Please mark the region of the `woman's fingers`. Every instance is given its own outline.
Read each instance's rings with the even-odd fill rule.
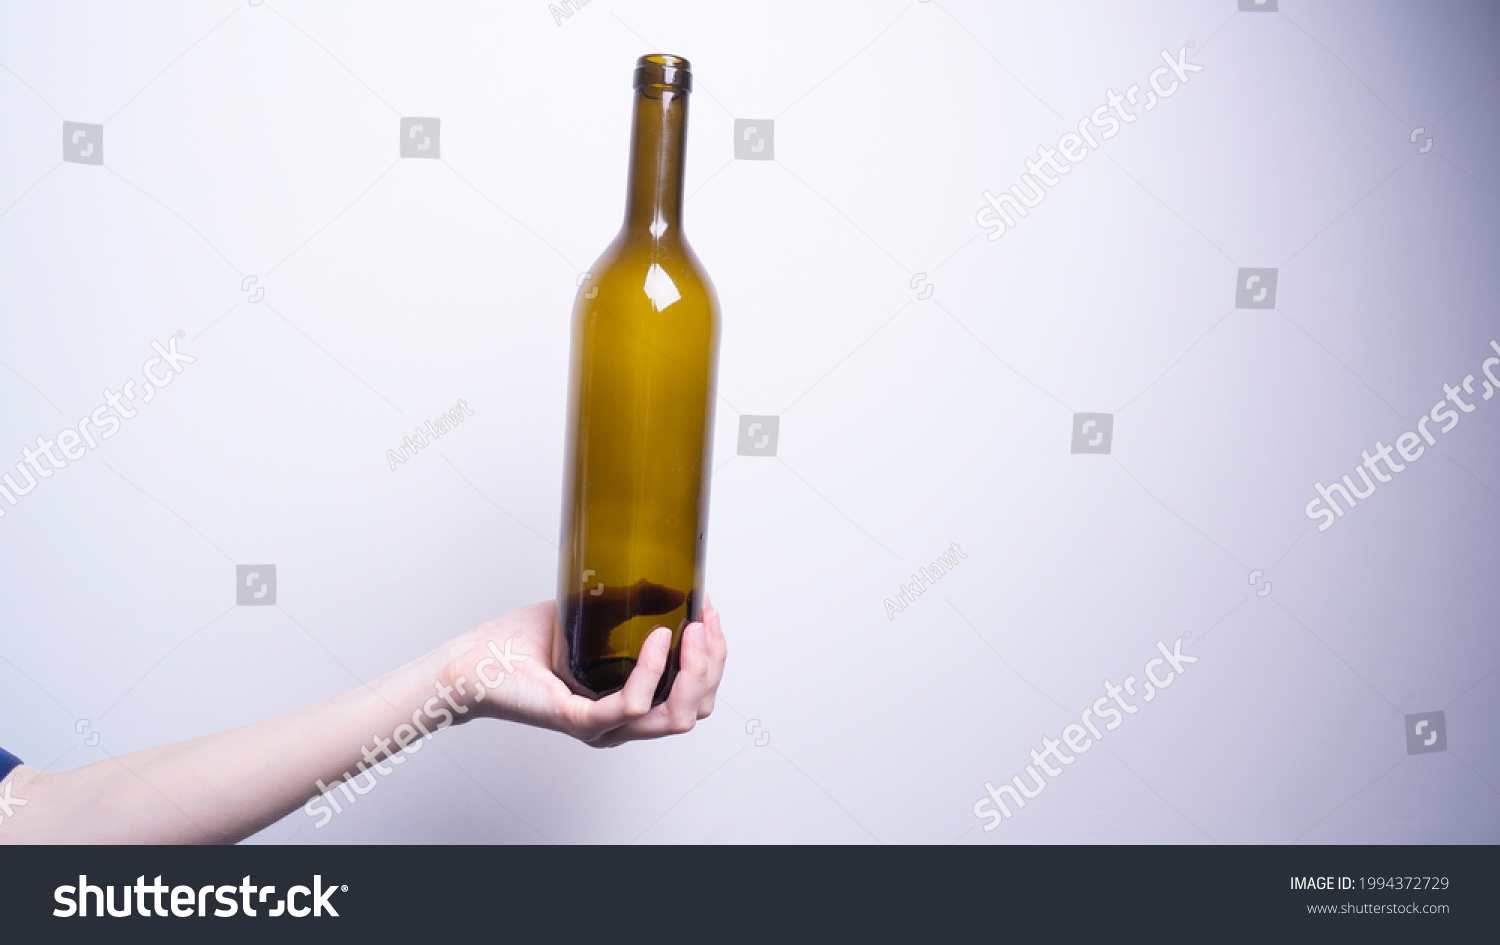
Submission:
[[[705,622],[692,624],[685,630],[681,654],[681,668],[666,704],[669,730],[675,734],[686,733],[694,727],[699,717],[698,710],[709,690],[708,685],[711,672],[710,657],[707,645],[707,628]]]
[[[707,681],[707,692],[698,709],[698,719],[706,718],[714,711],[717,690],[721,682],[727,658],[727,643],[722,631],[721,617],[708,600],[704,613],[704,621],[709,662],[709,673]]]
[[[666,627],[656,627],[642,646],[641,655],[622,690],[616,694],[622,698],[625,706],[624,714],[627,719],[639,718],[651,710],[654,693],[667,666],[673,633]]]
[[[709,692],[708,683],[712,668],[705,624],[695,622],[684,631],[681,655],[681,666],[667,701],[653,708],[647,713],[603,734],[591,743],[597,747],[611,747],[626,741],[656,738],[691,731],[700,715],[699,710]]]
[[[621,690],[597,701],[576,695],[567,703],[573,734],[584,741],[591,742],[603,734],[645,716],[651,711],[654,692],[666,667],[672,632],[667,627],[657,627],[642,645],[640,656]]]

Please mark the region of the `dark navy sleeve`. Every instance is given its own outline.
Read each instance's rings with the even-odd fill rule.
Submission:
[[[22,761],[18,758],[10,754],[3,749],[0,749],[0,780],[2,780],[11,773],[13,769],[21,765]]]

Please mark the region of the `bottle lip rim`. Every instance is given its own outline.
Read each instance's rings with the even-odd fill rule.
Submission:
[[[687,92],[692,91],[692,80],[691,63],[684,57],[662,53],[654,53],[641,56],[637,60],[633,78],[633,88],[638,89],[648,86]]]

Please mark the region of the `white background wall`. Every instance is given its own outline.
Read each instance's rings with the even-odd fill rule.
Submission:
[[[576,280],[616,231],[622,210],[632,61],[649,50],[687,55],[694,68],[686,226],[725,307],[708,581],[732,647],[719,711],[689,736],[599,753],[554,734],[495,723],[453,730],[322,830],[299,811],[251,842],[1292,842],[1500,841],[1500,644],[1496,632],[1500,402],[1484,402],[1394,480],[1322,533],[1303,511],[1313,492],[1401,433],[1493,352],[1500,199],[1500,19],[1492,5],[1282,2],[1279,12],[1237,12],[1234,1],[1133,5],[910,2],[716,4],[594,1],[560,20],[543,4],[220,3],[3,5],[0,15],[0,446],[9,458],[93,410],[173,334],[195,361],[117,434],[0,512],[0,743],[34,765],[61,768],[248,723],[343,691],[490,617],[553,593],[569,313]],[[999,241],[975,224],[983,193],[1017,183],[1030,157],[1188,43],[1201,72],[1081,163]],[[1102,694],[1178,637],[1199,661],[992,833],[971,807]],[[394,473],[384,451],[462,397],[476,415]],[[892,620],[882,602],[955,541],[969,557]],[[397,157],[401,116],[441,118],[440,160]],[[736,456],[739,413],[781,416],[776,456]],[[103,124],[103,166],[61,161],[62,121]],[[235,606],[236,563],[277,566],[276,606]],[[774,119],[774,161],[734,160],[733,119]],[[1074,412],[1114,414],[1110,455],[1071,454]],[[1278,268],[1275,309],[1234,308],[1239,267]],[[1446,750],[1408,755],[1404,715],[1443,710]]]

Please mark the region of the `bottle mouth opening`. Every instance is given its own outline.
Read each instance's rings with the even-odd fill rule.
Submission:
[[[692,88],[692,78],[690,61],[682,57],[668,54],[649,54],[640,57],[637,61],[632,88],[639,89],[646,87],[691,92]]]

